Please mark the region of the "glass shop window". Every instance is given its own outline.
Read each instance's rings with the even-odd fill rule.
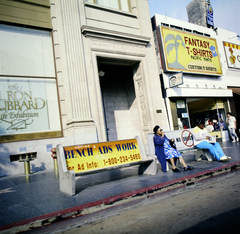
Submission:
[[[190,99],[187,99],[190,119],[191,127],[196,127],[201,118],[205,120],[205,126],[208,130],[210,132],[222,131],[227,129],[226,122],[226,116],[224,108],[224,104],[222,100],[213,98],[205,98],[196,100],[192,99],[188,98]]]
[[[130,0],[85,0],[88,2],[97,4],[103,6],[115,9],[124,11],[131,12],[131,7]]]
[[[183,100],[176,100],[177,114],[178,129],[187,129],[191,126],[189,126],[189,121],[187,105],[185,99]]]
[[[53,51],[51,32],[47,31],[4,25],[0,25],[0,114],[0,142],[4,142],[24,140],[44,138],[59,137],[62,135],[61,128],[56,79]]]

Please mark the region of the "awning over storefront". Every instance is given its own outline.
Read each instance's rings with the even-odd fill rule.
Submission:
[[[230,89],[211,89],[205,88],[207,89],[195,88],[196,89],[188,88],[168,88],[170,89],[166,89],[166,96],[169,97],[231,97],[233,96],[232,92],[234,92]],[[239,96],[240,94],[240,87],[239,89]]]
[[[236,87],[228,87],[228,89],[232,90],[232,92],[238,95],[240,95],[240,88]]]

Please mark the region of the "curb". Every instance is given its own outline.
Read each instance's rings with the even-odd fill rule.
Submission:
[[[58,211],[43,215],[28,219],[6,225],[0,227],[0,233],[16,233],[28,231],[68,219],[95,213],[96,212],[104,210],[138,200],[150,197],[158,193],[160,193],[174,189],[195,184],[200,181],[207,179],[211,177],[217,176],[234,171],[240,169],[240,161],[228,164],[215,168],[193,174],[169,181],[150,186],[121,194],[107,198],[73,207]]]

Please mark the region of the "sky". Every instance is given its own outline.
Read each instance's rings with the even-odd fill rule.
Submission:
[[[239,17],[240,9],[240,0],[210,0],[213,9],[214,25],[215,29],[217,27],[238,33],[236,34],[240,36],[240,15]],[[150,11],[151,18],[155,14],[165,15],[169,17],[174,18],[188,22],[187,12],[186,8],[189,3],[194,0],[148,0]]]

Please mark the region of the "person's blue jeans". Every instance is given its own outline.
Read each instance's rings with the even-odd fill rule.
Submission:
[[[229,128],[230,133],[232,140],[236,140],[234,139],[235,137],[237,141],[238,137],[235,131],[235,128]]]
[[[214,143],[210,143],[206,141],[204,141],[195,146],[198,148],[206,149],[209,150],[212,155],[219,161],[222,156],[226,156],[225,155],[219,143],[218,142]]]

